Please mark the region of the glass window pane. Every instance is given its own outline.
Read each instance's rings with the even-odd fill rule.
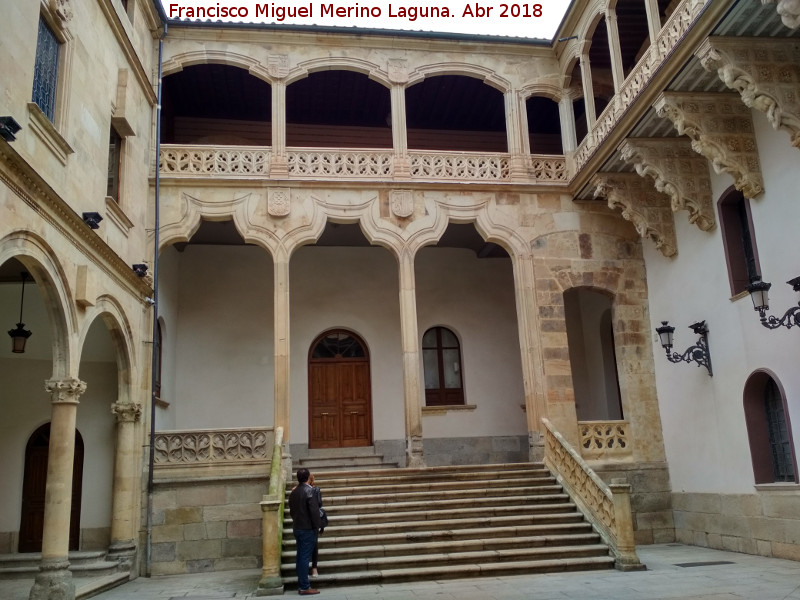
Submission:
[[[437,389],[440,387],[439,382],[438,355],[437,351],[434,349],[427,349],[423,351],[424,376],[425,384],[425,389]]]
[[[445,347],[456,348],[459,346],[458,341],[456,337],[453,332],[448,329],[444,328],[440,328],[441,330],[442,346]]]
[[[50,120],[54,121],[54,114],[57,82],[58,66],[59,43],[53,32],[44,19],[40,15],[37,43],[33,85],[32,99]]]
[[[437,343],[436,340],[436,328],[432,328],[427,331],[424,335],[422,340],[422,344],[423,348],[436,348]]]
[[[448,350],[443,350],[445,388],[461,388],[461,368],[459,358],[459,351],[456,349],[452,349]]]

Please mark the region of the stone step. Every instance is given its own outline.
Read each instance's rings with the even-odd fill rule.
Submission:
[[[322,587],[333,587],[339,585],[349,586],[395,582],[484,577],[495,577],[519,574],[549,573],[593,570],[613,568],[614,559],[609,556],[580,558],[535,560],[531,561],[488,562],[454,565],[423,566],[415,568],[355,571],[345,573],[324,575],[324,566],[319,567],[323,574],[313,579],[313,584]],[[292,574],[282,578],[286,589],[297,589],[297,580]]]
[[[464,551],[451,546],[450,551],[441,553],[426,553],[415,555],[357,558],[325,561],[325,570],[329,573],[344,573],[360,570],[382,570],[390,568],[402,569],[406,568],[439,566],[444,565],[451,566],[463,564],[479,564],[490,561],[498,562],[531,561],[545,559],[558,559],[600,557],[608,557],[608,547],[603,544],[592,544],[590,545],[527,548],[521,547],[494,550]],[[293,561],[281,564],[281,573],[290,574],[296,568]]]
[[[511,465],[482,465],[480,469],[473,469],[469,470],[465,467],[435,467],[427,469],[418,469],[398,468],[376,473],[355,471],[330,471],[325,473],[323,477],[316,478],[320,484],[332,487],[339,487],[343,485],[362,486],[365,480],[369,480],[369,485],[378,485],[384,483],[391,483],[437,481],[466,481],[483,480],[493,482],[500,479],[507,480],[519,479],[524,485],[526,479],[532,478],[551,477],[550,473],[541,465],[537,463],[515,463]]]
[[[320,538],[319,548],[321,560],[326,561],[328,556],[334,556],[338,559],[408,556],[417,556],[450,552],[456,549],[460,552],[470,552],[492,550],[502,550],[519,548],[554,547],[569,545],[581,546],[600,543],[600,536],[596,533],[590,531],[586,533],[580,533],[548,535],[490,538],[477,535],[472,539],[452,539],[407,543],[384,543],[377,545],[351,546],[339,548],[332,544],[328,544],[324,534]],[[283,560],[292,565],[296,556],[296,550],[287,550],[283,555]],[[472,530],[476,532],[483,532],[486,530]]]
[[[363,511],[357,513],[349,512],[339,512],[332,508],[329,514],[330,525],[341,527],[353,525],[374,524],[401,522],[411,523],[419,521],[426,521],[446,519],[452,520],[467,519],[474,517],[489,517],[515,515],[520,516],[537,513],[552,513],[574,511],[574,505],[569,502],[569,497],[565,494],[537,496],[523,498],[513,505],[497,505],[497,499],[491,499],[491,503],[465,503],[458,507],[448,505],[441,508],[426,509],[431,503],[406,503],[414,505],[418,508],[404,508],[403,504],[391,505],[391,511],[380,510],[386,505],[375,505],[365,506]],[[284,520],[284,527],[291,530],[292,522],[290,518]]]
[[[365,505],[385,506],[397,503],[403,503],[424,502],[429,504],[438,505],[444,504],[451,505],[463,500],[472,500],[484,502],[496,501],[508,498],[529,498],[541,494],[557,494],[563,489],[559,485],[542,485],[537,487],[501,487],[466,489],[438,490],[427,490],[404,492],[400,492],[393,494],[366,494],[340,495],[328,493],[327,489],[323,491],[323,502],[325,507],[338,510],[351,509],[360,513]]]
[[[396,468],[397,465],[385,464],[382,456],[357,456],[342,458],[332,457],[303,459],[297,466],[301,466],[307,468],[313,473],[317,474],[321,471],[330,471],[342,469],[363,469]]]
[[[393,497],[398,494],[411,493],[459,491],[469,491],[470,489],[487,490],[503,488],[545,487],[554,485],[555,479],[542,477],[537,479],[513,481],[484,479],[475,479],[468,481],[455,480],[451,481],[388,481],[384,483],[372,481],[365,485],[332,485],[323,479],[315,480],[315,484],[321,488],[324,497],[353,496],[383,495]],[[290,493],[296,484],[286,486],[286,494]]]
[[[106,551],[100,550],[96,551],[69,551],[70,570],[74,577],[101,577],[119,573],[119,563],[105,560]],[[0,555],[0,580],[33,578],[38,573],[41,560],[41,553],[21,553]]]
[[[129,572],[125,571],[92,579],[84,583],[76,582],[76,600],[85,600],[129,581],[130,577]]]

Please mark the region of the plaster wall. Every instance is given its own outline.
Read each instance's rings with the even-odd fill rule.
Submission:
[[[169,407],[174,413],[174,426],[179,429],[244,427],[272,425],[273,419],[273,271],[271,258],[267,252],[253,246],[211,246],[189,245],[177,258],[177,322],[170,328],[175,344],[175,358],[174,403]]]
[[[172,405],[176,399],[176,389],[175,382],[179,330],[178,309],[178,297],[179,252],[173,247],[169,247],[162,251],[159,260],[159,297],[158,311],[162,334],[161,399],[170,406],[163,404],[156,408],[155,428],[160,431],[176,429],[175,409]]]
[[[755,369],[768,368],[778,377],[786,393],[790,419],[796,428],[800,420],[800,375],[796,369],[800,340],[796,330],[769,331],[761,326],[748,296],[731,298],[720,227],[706,233],[689,224],[684,213],[678,213],[675,218],[679,253],[673,260],[663,257],[652,244],[644,244],[650,300],[651,330],[658,393],[673,491],[725,494],[753,494],[754,480],[743,410],[743,388],[748,377]],[[783,282],[797,275],[796,223],[800,221],[800,205],[795,201],[800,154],[791,147],[786,133],[773,131],[761,113],[752,111],[765,189],[762,196],[750,202],[763,280],[774,283],[769,297],[775,315],[797,303],[796,294]],[[696,341],[686,326],[704,318],[710,328],[709,343],[714,376],[710,378],[704,369],[685,364],[673,365],[666,360],[653,329],[664,319],[676,327],[675,350],[681,351]],[[710,173],[715,202],[732,183],[730,175]]]

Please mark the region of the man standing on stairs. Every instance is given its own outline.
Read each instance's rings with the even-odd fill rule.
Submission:
[[[322,527],[320,517],[319,504],[312,488],[308,483],[310,472],[305,468],[300,468],[296,473],[298,484],[292,491],[289,497],[289,505],[292,521],[293,533],[297,543],[296,562],[296,569],[298,580],[299,595],[309,595],[318,594],[319,590],[310,587],[309,574],[309,563],[312,552],[317,543],[318,532]]]

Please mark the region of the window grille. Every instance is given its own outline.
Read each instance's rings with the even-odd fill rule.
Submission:
[[[765,387],[764,398],[767,417],[768,434],[773,466],[774,478],[776,482],[795,482],[792,454],[782,398],[774,380],[770,379]]]
[[[41,15],[39,23],[34,74],[32,99],[50,120],[54,121],[58,74],[59,42],[54,33]]]
[[[121,166],[121,152],[122,138],[112,126],[110,131],[108,163],[108,176],[107,191],[106,195],[119,203],[120,174]]]

